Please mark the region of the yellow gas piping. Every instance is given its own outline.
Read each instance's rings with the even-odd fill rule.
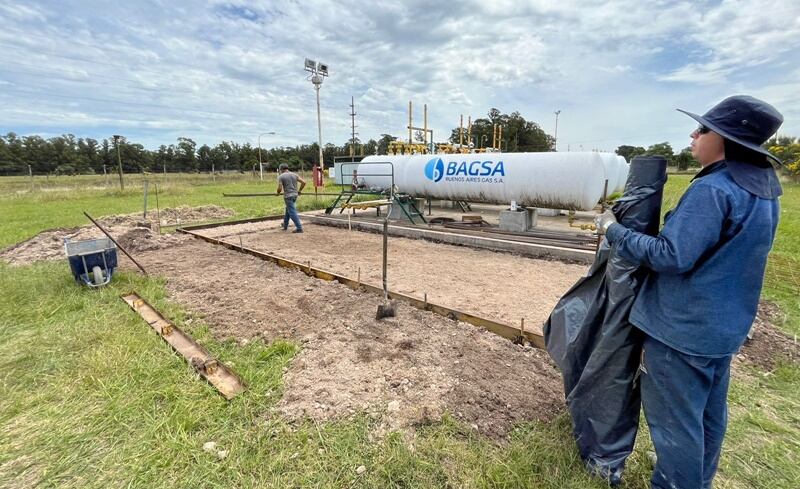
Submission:
[[[467,139],[468,143],[467,144],[468,146],[472,144],[471,131],[471,127],[472,125],[471,120],[471,116],[472,115],[468,116],[468,127],[467,131],[468,131],[467,135]]]
[[[569,226],[574,228],[578,228],[582,230],[589,230],[593,231],[596,230],[596,226],[593,224],[574,224],[577,218],[573,209],[568,212],[568,220]]]

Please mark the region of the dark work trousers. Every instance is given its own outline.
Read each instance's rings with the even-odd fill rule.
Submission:
[[[284,198],[285,206],[285,212],[283,222],[283,229],[287,229],[290,218],[298,230],[302,230],[302,225],[298,214],[295,205],[297,197],[290,197]]]
[[[644,341],[641,369],[641,392],[644,411],[657,456],[657,461],[651,481],[653,489],[689,489],[710,488],[716,471],[727,424],[727,394],[729,383],[731,355],[720,358],[708,358],[684,354],[648,336]]]

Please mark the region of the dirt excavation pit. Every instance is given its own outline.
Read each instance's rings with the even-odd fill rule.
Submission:
[[[28,240],[0,251],[0,259],[12,265],[26,265],[36,261],[65,260],[64,239],[75,241],[100,238],[105,236],[95,225],[90,225],[74,228],[63,228],[45,231]],[[148,250],[160,249],[180,243],[190,238],[180,234],[159,234],[155,212],[150,212],[145,220],[140,213],[99,217],[94,216],[125,249],[132,253]],[[164,209],[159,213],[162,226],[180,222],[186,223],[206,221],[225,218],[234,215],[234,211],[213,205],[197,207],[182,207]],[[124,260],[123,253],[118,253],[119,260]]]
[[[151,273],[165,275],[172,297],[204,317],[217,337],[271,341],[284,337],[302,345],[285,377],[285,393],[277,409],[293,420],[308,417],[323,420],[345,417],[362,411],[378,418],[382,429],[406,429],[437,420],[447,411],[483,434],[501,438],[517,422],[549,418],[564,404],[560,377],[544,351],[519,346],[482,329],[400,304],[396,317],[377,321],[374,316],[381,299],[378,295],[355,291],[339,283],[319,280],[250,256],[196,240],[157,251],[142,252],[138,257]]]
[[[559,299],[588,269],[588,265],[570,264],[555,260],[535,259],[510,254],[390,236],[388,243],[388,288],[423,300],[426,293],[429,302],[519,327],[523,318],[527,330],[541,332],[541,326]],[[281,231],[281,221],[266,221],[203,230],[199,233],[237,244],[241,243],[246,247],[333,272],[355,279],[360,275],[362,282],[381,287],[382,251],[382,235],[311,224],[305,224],[303,235]]]

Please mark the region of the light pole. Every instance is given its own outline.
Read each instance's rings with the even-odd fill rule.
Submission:
[[[320,170],[324,169],[321,129],[320,96],[319,93],[323,81],[323,77],[328,77],[328,65],[320,62],[305,58],[304,70],[311,73],[310,79],[314,86],[316,93],[317,114],[318,124],[319,163]]]
[[[558,117],[562,110],[558,110],[554,112],[555,116],[555,122],[554,143],[554,151],[557,151],[557,137],[558,121]]]
[[[121,135],[113,135],[114,140],[117,151],[118,159],[118,167],[121,190],[125,191],[124,190],[123,172],[122,168],[120,151],[119,142],[122,137]]]
[[[258,135],[258,150],[259,162],[260,176],[260,180],[263,181],[263,167],[261,153],[261,144],[260,142],[261,136],[266,135],[273,135],[276,133],[274,132],[266,132]]]

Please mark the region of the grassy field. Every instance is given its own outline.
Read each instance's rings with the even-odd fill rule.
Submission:
[[[520,424],[506,444],[496,445],[449,418],[422,429],[412,441],[396,433],[378,440],[371,437],[374,420],[365,416],[334,423],[288,423],[272,411],[281,396],[283,371],[299,347],[285,342],[240,344],[214,341],[202,321],[167,298],[162,281],[122,272],[105,290],[90,290],[76,286],[63,263],[42,263],[24,267],[0,267],[0,487],[370,487],[601,488],[605,485],[585,477],[571,438],[569,420],[564,414],[551,423]],[[800,369],[797,365],[784,365],[769,374],[748,367],[740,368],[731,386],[731,423],[715,488],[800,488],[800,467],[795,463],[800,443]],[[130,183],[125,193],[101,187],[102,177],[75,177],[73,188],[61,181],[56,187],[27,192],[24,179],[0,180],[0,247],[19,241],[44,229],[86,224],[82,209],[98,215],[141,211],[141,188]],[[133,288],[235,369],[247,382],[250,389],[229,404],[204,383],[118,298]],[[798,269],[800,222],[800,186],[785,186],[784,211],[764,293],[787,314],[781,328],[795,334],[800,332]],[[225,199],[221,193],[274,191],[274,179],[261,184],[246,176],[215,181],[189,176],[161,182],[160,206],[215,204],[235,209],[239,218],[268,214],[281,210],[280,198]],[[649,468],[644,454],[650,443],[645,434],[630,461],[625,488],[648,488]],[[691,177],[671,176],[665,198],[667,208],[681,195]],[[223,458],[201,449],[210,440],[229,453]]]

